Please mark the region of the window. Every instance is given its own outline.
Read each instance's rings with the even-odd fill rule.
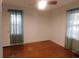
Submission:
[[[76,10],[69,10],[67,13],[67,37],[73,39],[79,39],[79,9],[74,9]]]
[[[22,12],[14,10],[15,11],[11,11],[10,14],[10,24],[11,34],[14,35],[21,35],[22,33]]]

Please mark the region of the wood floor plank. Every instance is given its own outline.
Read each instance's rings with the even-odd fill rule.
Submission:
[[[5,47],[3,49],[3,54],[5,58],[11,57],[12,58],[68,58],[79,57],[77,56],[73,53],[71,51],[67,50],[60,46],[56,44],[55,43],[48,40],[48,41],[39,42],[27,44],[17,46]]]

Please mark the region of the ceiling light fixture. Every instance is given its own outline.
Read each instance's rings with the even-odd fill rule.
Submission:
[[[47,0],[38,0],[37,4],[37,8],[40,10],[45,10],[47,6],[48,2]]]

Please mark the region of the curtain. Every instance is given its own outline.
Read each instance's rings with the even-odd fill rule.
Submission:
[[[16,45],[23,44],[23,12],[20,10],[9,10],[10,16],[10,44],[12,45]]]
[[[67,25],[66,38],[66,43],[65,48],[68,49],[69,49],[78,53],[79,53],[79,9],[78,8],[76,9],[68,10],[67,13]]]

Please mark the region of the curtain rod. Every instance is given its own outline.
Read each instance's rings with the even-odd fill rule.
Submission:
[[[67,10],[67,12],[77,10],[79,10],[79,8],[75,8]]]
[[[11,11],[23,12],[23,10],[12,9],[8,9],[9,13]]]

